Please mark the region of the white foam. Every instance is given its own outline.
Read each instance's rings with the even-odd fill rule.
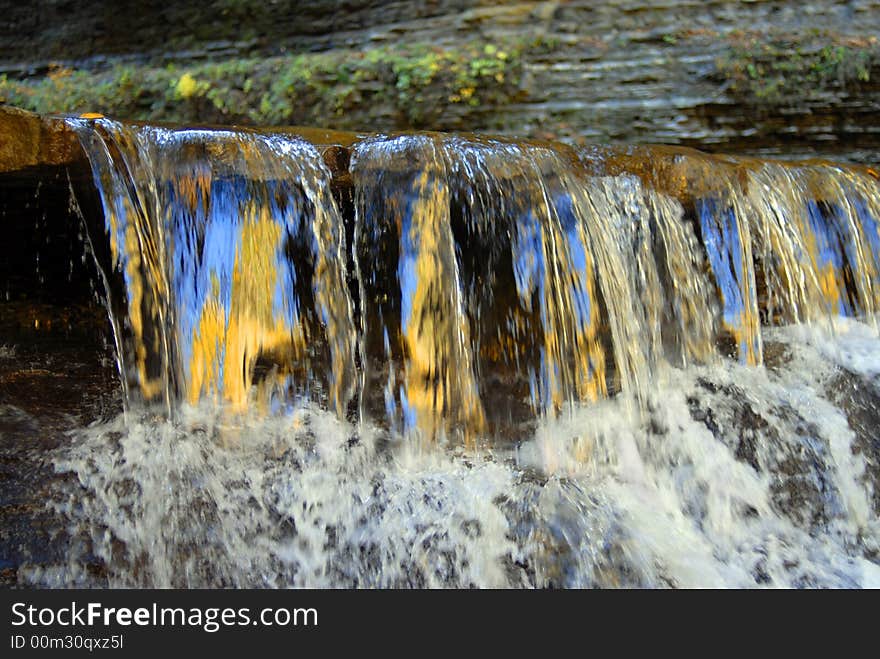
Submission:
[[[58,509],[69,518],[72,532],[88,534],[95,555],[107,564],[111,585],[192,586],[572,586],[785,587],[789,586],[878,587],[880,531],[864,456],[853,451],[856,438],[843,409],[834,405],[826,391],[831,378],[858,355],[856,373],[872,378],[880,340],[870,326],[847,320],[830,337],[813,328],[787,328],[766,332],[767,341],[783,343],[790,357],[781,368],[746,367],[729,361],[685,370],[662,366],[654,376],[646,410],[620,398],[568,410],[557,419],[541,421],[532,439],[514,447],[478,453],[392,439],[375,427],[350,425],[309,406],[285,418],[230,418],[204,407],[185,409],[177,425],[146,419],[126,424],[120,419],[76,432],[73,446],[58,458],[57,469],[75,474],[82,488],[68,492]],[[31,575],[35,581],[82,583],[86,550],[63,569]]]
[[[880,353],[877,349],[878,343],[878,330],[877,319],[872,317],[866,321],[843,317],[830,318],[831,331],[823,325],[814,325],[803,324],[774,329],[770,331],[788,341],[812,349],[816,354],[812,356],[814,360],[817,355],[852,372],[873,377],[880,373]]]

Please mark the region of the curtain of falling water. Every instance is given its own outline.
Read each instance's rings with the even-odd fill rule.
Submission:
[[[749,173],[749,198],[757,223],[757,235],[767,286],[767,305],[769,317],[779,313],[782,321],[799,322],[837,315],[862,315],[872,313],[876,306],[877,241],[876,204],[861,177],[824,167],[787,168],[771,163]]]
[[[259,368],[266,372],[260,401],[267,405],[313,386],[324,387],[328,406],[344,413],[354,382],[354,335],[351,304],[345,284],[343,223],[328,190],[329,174],[314,147],[296,139],[246,133],[129,127],[105,119],[94,123],[72,120],[91,162],[100,195],[114,263],[103,265],[122,273],[128,312],[125,336],[119,343],[129,346],[122,362],[123,373],[146,401],[162,401],[172,410],[179,396],[194,402],[204,396],[244,409]]]
[[[415,425],[433,434],[458,423],[479,431],[488,408],[494,422],[523,417],[515,402],[525,399],[532,413],[552,413],[575,401],[602,398],[612,389],[639,393],[647,383],[652,365],[669,349],[677,361],[704,360],[711,356],[715,322],[710,285],[700,269],[698,246],[677,201],[645,189],[635,177],[586,177],[573,154],[547,148],[496,142],[417,136],[364,141],[356,146],[351,168],[356,194],[356,235],[366,352],[364,395],[382,390],[386,413],[405,427]]]
[[[351,170],[354,199],[354,258],[360,326],[354,327],[352,298],[346,285],[344,223],[329,192],[330,175],[315,148],[296,138],[229,131],[170,130],[74,120],[101,195],[115,268],[124,282],[127,322],[119,331],[124,345],[123,373],[146,401],[212,398],[242,410],[254,394],[267,408],[306,395],[344,414],[359,374],[361,417],[384,419],[392,428],[428,437],[498,435],[523,420],[619,392],[641,401],[659,360],[681,365],[711,362],[726,339],[744,364],[762,362],[762,322],[805,322],[838,315],[871,316],[877,309],[880,278],[877,181],[867,173],[818,163],[789,165],[648,150],[602,158],[560,146],[431,135],[369,138],[354,145]]]
[[[588,149],[581,154],[591,171],[637,172],[646,182],[690,207],[701,239],[706,271],[711,275],[720,309],[720,330],[733,339],[739,359],[745,363],[762,362],[762,323],[826,321],[838,315],[872,318],[877,309],[878,281],[880,190],[873,170],[849,169],[820,162],[792,164],[717,158],[693,152],[671,152],[660,149],[636,149],[609,157]]]
[[[356,234],[365,343],[365,377],[373,381],[371,362],[376,355],[388,373],[384,373],[384,404],[389,421],[407,431],[418,429],[433,439],[446,431],[449,424],[473,432],[482,431],[484,416],[475,376],[469,322],[465,313],[463,284],[450,219],[450,183],[445,161],[430,138],[414,137],[388,141],[365,142],[357,147],[352,165],[356,197]],[[365,380],[364,395],[369,395]]]

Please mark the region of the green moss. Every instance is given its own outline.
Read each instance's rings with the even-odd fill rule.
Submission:
[[[756,103],[777,105],[796,104],[816,95],[846,90],[869,82],[880,64],[880,47],[875,40],[854,44],[830,43],[818,36],[803,43],[794,43],[752,40],[734,47],[729,54],[718,61],[718,72],[721,78],[727,81],[734,95]]]
[[[199,121],[221,123],[320,125],[348,129],[455,128],[455,116],[508,102],[520,95],[521,50],[483,42],[453,49],[417,44],[401,48],[384,47],[363,51],[337,51],[266,58],[236,59],[188,66],[148,67],[118,66],[102,73],[57,68],[43,78],[23,80],[0,79],[0,100],[41,113],[99,112],[120,118],[176,122]]]

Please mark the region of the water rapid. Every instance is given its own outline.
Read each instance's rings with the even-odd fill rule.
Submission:
[[[32,570],[31,581],[46,585],[447,587],[728,586],[879,586],[880,578],[879,408],[880,188],[875,170],[818,162],[786,163],[715,157],[679,149],[573,149],[562,145],[431,134],[368,137],[332,151],[288,133],[157,128],[100,120],[70,120],[88,156],[104,217],[85,219],[92,242],[109,242],[108,258],[99,259],[127,403],[118,418],[75,431],[56,457],[56,470],[75,476],[75,487],[60,488],[52,504],[82,542],[66,565]]]

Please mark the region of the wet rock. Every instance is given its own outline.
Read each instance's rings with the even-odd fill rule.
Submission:
[[[203,72],[221,109],[213,102],[168,104],[166,83],[155,98],[136,99],[145,90],[121,84],[125,119],[284,123],[260,114],[265,89],[251,97],[243,91],[265,76],[254,68],[254,61],[293,54],[336,53],[341,60],[318,85],[333,96],[330,102],[303,85],[286,116],[306,117],[310,123],[362,130],[391,130],[418,127],[439,130],[479,130],[585,142],[674,143],[730,152],[762,154],[825,154],[860,162],[877,161],[878,49],[878,0],[807,2],[784,0],[745,3],[724,0],[702,3],[680,0],[664,2],[618,0],[600,5],[582,0],[491,5],[479,0],[440,0],[430,3],[314,2],[305,7],[286,2],[147,3],[129,11],[130,0],[98,11],[84,4],[58,0],[47,3],[38,21],[20,2],[0,5],[6,19],[0,33],[5,48],[0,67],[12,80],[63,74],[66,70],[105,71],[117,66],[163,71],[168,63],[192,68],[207,62],[226,61],[249,70],[230,84],[227,76]],[[366,56],[374,48],[398,47],[403,41],[460,51],[469,43],[513,44],[523,52],[519,90],[494,97],[487,93],[475,104],[448,101],[455,93],[439,85],[427,85],[398,109],[390,98],[407,86],[388,63],[389,77],[342,78],[332,75],[344,62]],[[88,86],[76,93],[86,102],[92,91]],[[121,100],[102,98],[94,103],[117,103]],[[839,47],[854,54],[838,56]]]
[[[0,173],[16,171],[40,165],[60,165],[85,158],[74,134],[64,128],[59,121],[40,117],[34,114],[9,106],[0,105]]]
[[[872,501],[874,514],[880,514],[880,390],[876,379],[870,379],[842,370],[828,385],[830,397],[846,414],[849,425],[855,434],[854,450],[863,456],[866,466],[865,479],[870,483],[873,494]]]
[[[770,491],[774,507],[794,521],[808,529],[820,526],[837,512],[837,493],[831,490],[829,472],[831,468],[827,448],[818,428],[806,420],[798,411],[788,407],[777,407],[769,412],[759,412],[742,389],[733,385],[720,385],[707,380],[700,380],[699,385],[702,391],[687,398],[692,418],[705,424],[715,438],[728,446],[737,460],[749,465],[758,473],[767,474],[770,479]]]

